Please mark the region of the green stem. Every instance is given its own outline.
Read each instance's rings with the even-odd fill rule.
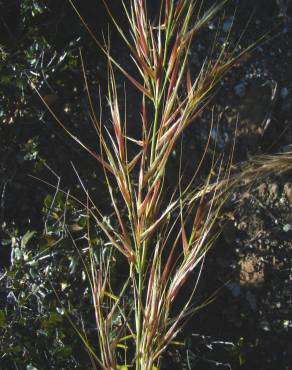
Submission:
[[[141,271],[139,271],[138,278],[138,287],[137,300],[138,298],[137,307],[137,311],[136,316],[137,314],[137,320],[136,324],[137,326],[136,331],[137,329],[136,338],[136,370],[142,370],[141,365],[141,350],[140,345],[141,347],[142,327],[142,301],[141,303],[142,298],[143,282],[143,277]]]
[[[140,346],[141,346],[142,332],[143,328],[142,323],[143,319],[142,300],[144,284],[144,278],[145,278],[144,274],[146,258],[147,248],[147,241],[143,241],[142,250],[140,256],[138,275],[138,286],[137,297],[138,303],[137,301],[136,324],[136,370],[143,370],[143,364],[141,360],[142,352]]]

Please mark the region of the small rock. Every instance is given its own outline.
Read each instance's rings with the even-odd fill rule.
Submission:
[[[283,227],[283,231],[286,232],[292,231],[292,225],[290,224],[285,224]]]
[[[264,282],[264,270],[262,266],[260,266],[259,262],[260,262],[258,257],[253,254],[252,254],[240,262],[241,269],[240,274],[240,285],[245,286],[245,285],[249,285],[257,287],[263,284]]]
[[[275,183],[273,183],[269,185],[269,191],[270,197],[273,201],[277,199],[279,192],[279,186]]]
[[[258,189],[258,193],[260,197],[261,199],[262,197],[262,199],[266,197],[267,191],[267,185],[264,183],[263,183],[259,185]]]
[[[243,231],[247,229],[247,223],[244,221],[243,221],[239,223],[238,226],[238,230],[239,230]]]
[[[279,201],[280,204],[283,205],[285,204],[285,198],[283,197],[281,197]]]
[[[289,204],[291,205],[292,203],[292,183],[286,183],[284,186],[284,192]]]

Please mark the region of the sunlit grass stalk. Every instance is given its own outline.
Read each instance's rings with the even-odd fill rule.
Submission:
[[[153,35],[153,30],[147,18],[145,3],[141,1],[133,1],[130,23],[137,52],[136,62],[144,80],[144,86],[151,90],[152,99],[154,110],[154,121],[150,130],[142,137],[151,137],[150,161],[145,167],[145,159],[149,143],[143,142],[144,156],[140,172],[142,179],[139,184],[138,192],[141,196],[144,187],[149,190],[145,199],[149,202],[144,208],[143,218],[138,214],[139,230],[133,230],[138,237],[139,241],[136,248],[137,278],[138,282],[135,296],[136,336],[136,370],[150,369],[154,366],[155,356],[153,343],[154,337],[154,328],[159,329],[159,319],[156,312],[152,313],[152,317],[145,317],[146,307],[143,307],[143,294],[145,290],[145,282],[149,260],[148,249],[153,231],[143,238],[142,236],[151,224],[155,226],[156,211],[159,190],[154,193],[152,184],[157,184],[159,189],[158,180],[164,177],[165,165],[177,138],[180,134],[177,124],[177,137],[173,136],[174,139],[168,141],[161,151],[163,156],[159,156],[158,145],[158,130],[159,120],[163,112],[161,108],[164,92],[168,84],[167,98],[169,104],[168,111],[170,115],[178,97],[178,90],[180,86],[187,59],[187,52],[183,57],[182,71],[178,74],[179,55],[175,55],[175,50],[171,53],[172,58],[170,68],[163,77],[163,66],[159,65],[163,56],[158,54],[157,44],[163,44],[160,38],[156,45]],[[155,279],[151,279],[152,274],[159,275],[161,260],[155,268],[157,258],[152,260],[153,265],[150,274],[150,280],[154,285]],[[158,285],[156,281],[154,292],[154,303],[151,299],[150,311],[154,310],[157,305],[158,291]],[[183,29],[187,32],[187,27],[193,4],[190,4]],[[165,27],[169,36],[172,24],[165,18]],[[154,325],[148,334],[150,338],[146,339],[148,330],[145,330],[145,326]],[[172,335],[173,330],[166,333],[166,343]],[[168,307],[164,322],[166,328],[169,312]],[[158,22],[159,36],[161,38],[161,21]],[[157,256],[159,246],[156,241],[156,248],[154,252]],[[117,143],[121,146],[121,139],[116,135]],[[156,222],[158,226],[164,220],[159,218]],[[148,170],[150,174],[145,182],[144,178]],[[188,51],[191,39],[185,49]],[[154,289],[151,283],[148,289]],[[162,165],[158,163],[158,159],[162,161]],[[168,298],[168,306],[172,299]],[[167,55],[167,50],[164,50],[164,55]],[[157,199],[152,199],[156,193]]]
[[[101,47],[108,59],[109,70],[108,79],[108,96],[113,132],[107,131],[108,141],[104,134],[101,122],[97,125],[101,146],[101,152],[99,160],[103,167],[119,230],[109,230],[107,226],[103,225],[110,242],[127,258],[130,268],[135,305],[134,314],[135,318],[134,322],[127,323],[134,340],[135,355],[132,360],[135,364],[136,370],[149,370],[158,365],[158,361],[165,348],[178,333],[188,310],[189,299],[181,314],[171,318],[172,307],[181,289],[195,268],[200,265],[213,239],[211,231],[221,204],[216,201],[221,195],[216,193],[216,185],[211,197],[202,196],[196,212],[191,233],[188,238],[185,225],[195,207],[188,196],[182,192],[176,192],[170,197],[165,197],[165,170],[170,155],[184,130],[192,123],[206,105],[206,98],[218,82],[239,57],[231,53],[231,57],[226,59],[223,50],[215,61],[205,62],[197,78],[192,82],[191,71],[187,68],[190,48],[193,38],[204,24],[222,8],[224,1],[203,14],[195,1],[162,1],[157,24],[152,25],[147,15],[146,2],[142,0],[132,0],[126,14],[129,21],[132,39],[128,39],[119,26],[118,29],[124,38],[142,78],[142,83],[128,74],[110,55],[109,47]],[[140,141],[129,138],[126,131],[126,122],[122,122],[112,63],[135,85],[142,95],[142,132]],[[107,269],[100,269],[94,278],[98,282],[94,284],[95,309],[100,341],[101,359],[106,368],[116,368],[116,349],[112,344],[119,342],[118,338],[110,344],[109,317],[102,312],[104,291],[111,289]],[[110,176],[113,175],[127,211],[116,201]],[[131,142],[137,144],[138,150],[131,167],[128,157],[127,145]],[[134,187],[135,169],[138,164],[139,182]],[[178,234],[172,243],[174,231],[178,227]],[[179,212],[181,217],[173,219],[175,212]],[[187,92],[184,87],[185,77],[187,81]],[[86,82],[88,94],[90,98],[88,83]],[[122,311],[123,306],[115,307]],[[192,24],[194,17],[197,21]]]
[[[203,13],[203,2],[191,0],[162,0],[157,20],[153,23],[148,18],[145,0],[131,0],[123,5],[130,29],[129,35],[123,31],[112,14],[107,1],[103,0],[109,14],[128,48],[140,75],[139,79],[133,76],[111,56],[109,42],[103,44],[91,34],[108,61],[108,100],[111,128],[106,128],[102,120],[102,114],[96,116],[85,71],[84,61],[81,55],[86,90],[88,95],[91,119],[99,138],[100,150],[98,154],[88,148],[59,121],[68,134],[88,151],[102,166],[115,217],[110,223],[106,221],[80,179],[87,198],[88,217],[102,230],[111,249],[109,255],[100,250],[100,261],[97,267],[91,243],[89,247],[91,268],[87,270],[92,292],[99,343],[99,357],[88,347],[92,361],[104,369],[117,369],[121,366],[133,366],[138,370],[152,370],[159,367],[163,353],[180,331],[187,318],[200,307],[192,307],[192,301],[202,269],[206,253],[216,238],[214,226],[224,203],[233,189],[245,179],[252,181],[259,170],[266,174],[272,173],[276,158],[270,158],[267,164],[262,157],[246,166],[241,176],[230,174],[230,167],[223,171],[223,157],[213,159],[204,184],[197,187],[199,170],[207,152],[208,143],[194,175],[187,185],[183,186],[182,173],[178,174],[178,185],[170,195],[166,185],[166,171],[170,156],[186,128],[197,120],[207,106],[216,85],[253,45],[243,51],[227,50],[228,39],[219,49],[218,38],[215,39],[211,54],[207,55],[198,74],[194,77],[188,62],[193,40],[203,26],[221,10],[226,1],[219,2]],[[128,136],[126,119],[121,113],[121,97],[115,81],[115,69],[119,70],[136,88],[141,97],[141,134],[139,139]],[[119,293],[113,292],[110,266],[114,252],[121,254],[127,264],[129,275],[125,280]],[[174,312],[180,292],[192,275],[197,270],[197,277],[192,291],[184,302],[179,314]],[[122,299],[126,296],[134,299],[134,305],[130,310]],[[288,158],[283,156],[282,170],[292,169]],[[129,145],[137,149],[130,159]],[[125,351],[125,361],[121,364],[121,348]],[[118,316],[122,322],[117,328],[114,320]],[[91,240],[89,226],[87,238]],[[71,0],[77,14],[81,16]],[[86,21],[82,20],[87,29]]]

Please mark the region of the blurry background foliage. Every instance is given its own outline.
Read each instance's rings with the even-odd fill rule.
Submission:
[[[40,88],[47,101],[63,120],[71,121],[75,128],[82,121],[86,123],[86,99],[83,95],[83,82],[81,77],[78,48],[86,43],[86,53],[91,53],[91,68],[97,65],[98,54],[90,39],[74,14],[68,1],[10,0],[0,2],[0,153],[0,269],[4,277],[0,283],[0,369],[84,369],[89,367],[89,358],[79,337],[66,317],[67,313],[80,330],[85,326],[87,335],[96,339],[91,299],[82,262],[72,243],[71,233],[81,251],[87,245],[84,236],[87,225],[86,214],[65,194],[58,193],[28,176],[32,174],[57,185],[57,178],[50,169],[62,174],[62,189],[73,189],[77,182],[69,162],[77,159],[80,164],[81,155],[80,148],[74,145],[56,128],[53,120],[31,89],[29,79]],[[79,172],[88,174],[92,182],[91,188],[100,184],[95,168],[86,158]],[[93,24],[95,14],[104,19],[104,13],[95,1],[89,1],[85,6]],[[91,230],[93,243],[100,246],[103,242],[97,230]],[[6,276],[3,269],[12,263]],[[96,189],[101,195],[103,191]],[[113,272],[115,263],[113,258]]]

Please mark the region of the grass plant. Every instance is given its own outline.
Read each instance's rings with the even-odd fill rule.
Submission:
[[[202,270],[205,256],[216,238],[217,232],[214,227],[223,205],[234,187],[244,180],[253,181],[260,171],[273,171],[275,158],[254,160],[252,167],[248,164],[240,176],[231,172],[232,152],[229,159],[219,155],[211,159],[209,172],[199,185],[199,172],[209,147],[209,139],[194,174],[185,182],[181,164],[177,178],[176,189],[169,189],[167,179],[168,163],[183,134],[191,124],[195,124],[209,103],[218,84],[226,74],[254,45],[242,51],[228,43],[229,34],[224,43],[220,45],[217,37],[199,72],[195,76],[189,65],[189,58],[192,45],[202,27],[221,11],[226,1],[220,2],[206,10],[201,2],[190,0],[163,0],[156,20],[152,21],[148,18],[146,0],[130,0],[128,5],[123,3],[130,30],[129,35],[121,28],[104,1],[107,10],[123,39],[137,68],[139,77],[130,73],[111,56],[110,43],[95,39],[108,61],[108,99],[111,127],[105,126],[101,112],[96,113],[89,83],[86,76],[84,62],[81,56],[90,109],[90,116],[99,138],[100,152],[95,153],[79,140],[59,121],[69,135],[86,149],[99,163],[102,167],[114,214],[109,223],[100,211],[80,178],[86,197],[85,207],[88,213],[88,234],[90,266],[85,265],[92,292],[99,345],[99,354],[94,352],[84,333],[79,333],[88,350],[93,369],[121,369],[152,370],[160,368],[165,350],[175,339],[188,318],[202,306],[193,306],[193,299]],[[140,94],[140,121],[135,123],[140,132],[140,137],[130,137],[123,105],[126,100],[118,91],[115,74],[118,69]],[[90,226],[93,221],[103,231],[109,247],[106,252],[101,249],[98,265],[94,248],[90,241]],[[124,261],[128,274],[118,289],[112,285],[111,260],[117,252]],[[193,279],[190,290],[182,292],[189,279]],[[291,169],[291,155],[286,162],[287,166],[283,170]]]

